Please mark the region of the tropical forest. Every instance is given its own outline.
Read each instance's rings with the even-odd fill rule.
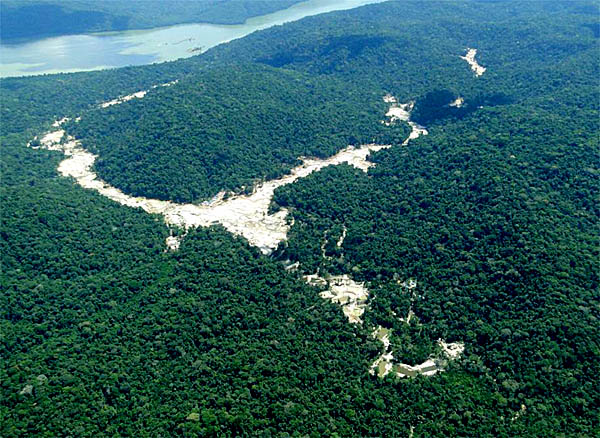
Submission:
[[[600,3],[594,0],[521,1],[517,0],[390,0],[310,16],[260,30],[177,61],[110,69],[0,79],[0,437],[14,437],[579,437],[600,437]],[[164,26],[190,22],[237,23],[300,3],[292,0],[106,2],[7,1],[2,6],[2,39]],[[42,18],[45,10],[73,26],[20,27],[21,16]]]

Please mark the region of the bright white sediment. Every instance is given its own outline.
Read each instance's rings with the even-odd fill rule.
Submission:
[[[128,95],[117,98],[110,101],[105,102],[99,105],[102,108],[106,108],[115,105],[123,103],[133,99],[139,99],[145,97],[149,90],[144,90]],[[165,87],[170,86],[176,84],[179,80],[175,80],[170,82],[158,85],[151,86],[151,90],[160,87]]]
[[[183,236],[170,236],[166,238],[166,244],[168,249],[172,251],[176,251],[179,249]]]
[[[322,278],[314,274],[309,276],[305,276],[305,280],[312,285],[327,285],[327,289],[319,294],[324,299],[328,299],[335,303],[340,305],[344,314],[348,319],[350,323],[357,323],[362,324],[361,318],[366,309],[369,292],[363,283],[357,283],[347,275],[332,276],[326,279]]]
[[[327,159],[301,158],[302,164],[292,169],[289,174],[277,179],[264,182],[256,186],[251,195],[239,195],[224,199],[225,193],[221,193],[212,200],[201,204],[179,204],[174,202],[131,196],[99,179],[92,169],[96,156],[83,148],[80,142],[72,137],[65,137],[66,141],[61,143],[65,132],[61,129],[45,134],[41,140],[42,148],[61,151],[68,157],[59,164],[58,171],[64,176],[74,178],[81,187],[94,190],[112,200],[126,206],[140,208],[149,213],[163,215],[166,223],[186,228],[221,224],[231,233],[245,237],[251,245],[258,247],[263,253],[268,254],[274,250],[281,241],[285,240],[290,227],[286,220],[287,210],[282,209],[273,214],[267,213],[276,188],[293,182],[327,166],[346,163],[366,172],[374,164],[368,161],[369,153],[391,147],[391,145],[368,144],[357,147],[349,146]],[[103,108],[145,96],[148,90],[115,99],[99,106]],[[408,140],[423,134],[421,127],[414,127]],[[52,125],[58,129],[67,119],[62,119]],[[172,239],[167,243],[170,248],[176,248]],[[403,113],[401,120],[408,120],[409,115]],[[171,86],[176,81],[162,85]],[[391,117],[390,123],[399,118]]]
[[[58,170],[61,175],[74,178],[81,187],[94,190],[106,197],[123,205],[140,208],[149,213],[163,215],[167,224],[188,228],[202,226],[209,226],[219,223],[232,233],[246,238],[250,244],[259,248],[263,253],[268,254],[282,241],[286,239],[289,226],[286,219],[287,210],[283,209],[273,214],[267,213],[276,188],[293,182],[327,166],[347,163],[365,171],[374,164],[367,161],[368,153],[390,147],[385,145],[364,145],[358,148],[348,147],[326,159],[304,159],[301,165],[291,170],[290,174],[278,179],[265,182],[257,186],[252,194],[235,196],[224,201],[223,197],[224,193],[212,200],[201,205],[191,204],[180,204],[169,201],[130,196],[100,180],[92,168],[97,157],[83,148],[78,140],[68,136],[66,142],[59,143],[65,134],[63,129],[46,134],[40,141],[45,149],[61,151],[68,157],[59,164]]]
[[[460,97],[459,97],[456,99],[447,106],[459,108],[463,106],[464,102],[464,98]]]
[[[441,356],[429,358],[421,364],[414,365],[410,365],[402,363],[395,363],[390,338],[392,331],[383,327],[379,326],[373,332],[372,336],[380,341],[383,345],[383,349],[380,355],[371,366],[370,373],[374,375],[376,372],[379,377],[384,377],[392,371],[398,377],[414,377],[418,375],[423,375],[430,376],[435,374],[444,370],[449,360],[457,359],[464,351],[464,343],[448,343],[441,339],[436,341],[441,351]],[[412,307],[412,303],[419,295],[416,293],[417,283],[416,279],[411,278],[399,284],[408,292],[411,293],[411,305],[408,314],[406,318],[400,318],[401,321],[410,324],[411,319],[415,317]]]
[[[467,48],[467,54],[464,56],[460,56],[460,58],[466,61],[470,66],[472,70],[476,76],[481,76],[486,70],[486,68],[478,64],[478,63],[475,59],[476,54],[478,49]]]
[[[344,225],[342,233],[340,237],[336,243],[336,247],[341,248],[345,239],[347,235],[347,230],[345,226]]]
[[[143,90],[145,91],[140,91],[132,94],[114,99],[110,101],[105,102],[101,104],[100,105],[101,108],[105,108],[125,102],[131,100],[135,98],[142,98],[147,94],[147,90]]]
[[[389,119],[389,121],[383,121],[383,123],[389,126],[398,120],[407,122],[411,128],[411,132],[408,138],[406,138],[402,144],[403,146],[407,145],[410,141],[415,139],[422,135],[427,135],[428,133],[426,128],[410,120],[410,113],[414,106],[414,102],[403,104],[395,104],[395,98],[392,97],[393,101],[388,99],[392,104],[386,115]]]
[[[369,371],[373,375],[377,374],[380,377],[384,377],[391,372],[398,377],[415,377],[418,375],[430,376],[445,370],[448,360],[453,360],[459,357],[464,351],[464,344],[460,343],[447,343],[442,340],[438,340],[438,344],[441,348],[443,357],[431,357],[422,363],[417,365],[410,365],[402,363],[395,363],[390,339],[391,329],[387,329],[379,326],[372,333],[373,338],[378,339],[383,345],[383,350],[381,354],[373,363]]]

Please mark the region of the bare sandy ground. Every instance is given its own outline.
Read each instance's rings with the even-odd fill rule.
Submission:
[[[183,236],[168,236],[166,240],[166,244],[168,249],[172,251],[176,251],[179,249]]]
[[[186,228],[201,226],[208,226],[219,223],[234,234],[244,236],[253,246],[257,246],[263,253],[267,254],[277,247],[278,243],[286,238],[289,227],[286,217],[288,211],[283,209],[274,214],[267,213],[276,188],[293,182],[327,166],[348,163],[366,172],[373,164],[367,160],[368,153],[390,147],[386,145],[366,145],[356,148],[351,146],[342,150],[335,155],[323,160],[311,158],[303,159],[303,164],[293,169],[290,174],[278,179],[265,182],[257,186],[252,194],[235,196],[224,201],[222,194],[211,201],[201,205],[191,204],[179,204],[174,202],[131,196],[99,179],[91,167],[97,157],[83,148],[78,140],[66,136],[67,141],[60,143],[65,134],[64,130],[60,129],[45,135],[40,141],[45,149],[61,151],[68,157],[59,164],[58,170],[61,175],[74,178],[81,187],[94,190],[102,195],[123,205],[140,208],[150,213],[163,215],[167,224],[175,225]]]
[[[457,359],[464,351],[464,343],[448,343],[441,339],[436,341],[441,351],[441,356],[432,356],[422,363],[415,365],[410,365],[393,361],[394,359],[390,337],[392,333],[391,329],[387,329],[380,326],[373,331],[372,336],[383,344],[383,349],[381,355],[375,360],[370,369],[370,373],[374,375],[376,372],[379,377],[384,377],[392,371],[398,377],[414,377],[417,375],[423,375],[430,376],[435,374],[444,370],[449,360]],[[401,318],[401,320],[409,324],[414,315],[412,308],[412,301],[418,296],[416,293],[417,281],[414,279],[410,279],[399,284],[406,289],[405,290],[411,294],[411,307],[406,318]]]
[[[460,58],[466,61],[470,66],[476,76],[481,76],[486,70],[486,68],[478,64],[478,63],[475,59],[476,54],[478,49],[467,48],[467,54],[464,56],[460,56]]]
[[[361,318],[368,306],[367,301],[370,293],[363,283],[359,283],[355,281],[347,275],[330,276],[325,278],[317,274],[306,275],[302,278],[310,285],[316,287],[327,288],[319,294],[324,299],[328,299],[335,303],[340,305],[344,314],[350,323],[355,323],[362,324]]]
[[[139,91],[135,93],[117,98],[110,101],[105,102],[99,105],[102,108],[106,108],[115,105],[123,103],[133,99],[139,99],[145,97],[149,90],[142,90],[144,91]],[[151,89],[170,86],[175,84],[179,81],[177,80],[166,83],[152,86]]]
[[[411,128],[411,132],[408,137],[402,144],[403,146],[407,145],[410,141],[415,139],[422,135],[427,135],[428,133],[426,128],[410,120],[410,113],[414,106],[414,102],[403,104],[395,104],[395,98],[391,97],[394,99],[392,105],[386,114],[389,119],[388,121],[384,121],[383,123],[389,125],[399,120],[407,122]],[[389,98],[388,101],[392,101]]]
[[[464,99],[461,97],[459,97],[449,104],[450,107],[455,107],[459,108],[463,106],[464,102]]]
[[[390,340],[391,330],[379,326],[372,333],[373,338],[378,339],[383,345],[383,350],[381,354],[373,363],[369,371],[373,375],[377,374],[380,377],[384,377],[392,372],[396,376],[401,378],[408,377],[414,377],[418,375],[432,376],[439,372],[444,371],[449,359],[453,360],[459,357],[464,351],[464,344],[460,343],[447,343],[442,340],[438,340],[438,344],[441,348],[443,357],[431,357],[420,364],[412,365],[394,362],[394,358]]]
[[[339,248],[341,248],[345,239],[347,235],[347,229],[344,225],[342,233],[337,242],[336,241],[336,246]]]
[[[166,223],[186,228],[211,225],[219,223],[232,233],[246,238],[250,244],[259,248],[263,253],[268,254],[274,250],[281,241],[285,240],[290,227],[287,221],[287,210],[283,209],[273,214],[267,213],[276,188],[293,182],[327,166],[347,163],[366,172],[374,164],[367,160],[371,152],[389,148],[390,145],[369,144],[358,147],[349,146],[327,159],[299,158],[304,162],[291,170],[289,174],[277,179],[264,182],[256,186],[252,194],[232,196],[225,200],[222,193],[211,201],[200,204],[180,204],[168,201],[131,196],[99,179],[92,169],[96,156],[84,149],[78,140],[66,136],[66,142],[61,142],[65,133],[60,127],[66,118],[52,124],[57,130],[46,134],[41,140],[42,146],[48,149],[61,151],[68,157],[59,164],[58,171],[64,176],[74,178],[81,187],[93,190],[123,205],[140,208],[150,213],[163,215]],[[401,120],[409,121],[409,108],[405,105],[389,112],[390,122]],[[122,103],[135,98],[143,98],[149,90],[145,90],[104,103],[100,106],[104,108]],[[413,131],[405,143],[414,138],[426,133],[425,129],[414,124]],[[173,249],[178,247],[172,238],[166,244]],[[161,85],[168,86],[175,82]]]

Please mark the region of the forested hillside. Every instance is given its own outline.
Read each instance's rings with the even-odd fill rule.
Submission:
[[[243,23],[247,18],[266,14],[289,7],[300,0],[144,0],[130,1],[96,0],[92,1],[80,0],[4,0],[0,6],[0,35],[3,42],[81,33],[135,29],[143,29],[177,24],[202,22],[206,23],[233,24]]]
[[[221,190],[252,189],[254,183],[262,178],[274,179],[299,163],[299,156],[326,157],[347,146],[374,142],[387,143],[404,138],[407,132],[400,126],[386,126],[380,123],[386,108],[379,93],[330,78],[313,78],[309,75],[277,70],[263,66],[242,65],[215,69],[179,82],[172,87],[153,90],[147,97],[105,109],[99,108],[85,115],[80,122],[72,122],[66,129],[82,141],[84,147],[100,155],[100,159],[95,165],[100,178],[134,195],[188,202],[211,198]]]
[[[2,80],[1,178],[0,429],[1,436],[234,436],[591,437],[600,434],[600,374],[599,193],[598,3],[594,2],[455,2],[392,2],[310,18],[262,31],[188,59],[157,65],[98,72]],[[134,194],[181,201],[202,200],[223,189],[240,190],[256,179],[273,178],[287,171],[300,155],[329,156],[349,143],[388,141],[393,147],[371,154],[375,166],[365,172],[347,165],[331,166],[277,190],[270,209],[288,208],[292,226],[287,238],[270,257],[219,227],[189,229],[178,251],[168,251],[164,243],[170,232],[162,217],[119,205],[56,173],[62,154],[25,146],[64,116],[82,118],[65,126],[98,156],[95,170],[113,185]],[[388,329],[395,358],[406,364],[417,364],[431,356],[438,339],[464,343],[464,354],[435,376],[381,378],[368,372],[382,348],[370,329],[379,326]],[[340,307],[323,298],[301,276],[318,272],[322,276],[347,274],[371,291],[362,324],[349,324]],[[401,103],[415,101],[412,117],[430,132],[401,147],[409,131],[405,123],[381,124],[388,107],[381,98],[389,92]],[[149,88],[146,97],[99,109],[101,102]],[[471,47],[486,73],[477,77],[462,58]],[[416,300],[403,291],[407,279],[416,279]],[[176,86],[151,86],[177,80]]]

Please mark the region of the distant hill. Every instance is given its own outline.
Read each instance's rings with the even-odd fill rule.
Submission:
[[[7,0],[0,3],[0,37],[4,42],[34,39],[51,36],[93,32],[151,28],[185,23],[202,22],[222,24],[239,24],[251,17],[262,15],[286,8],[302,0],[159,0],[125,1],[99,0],[92,1],[80,0]]]

